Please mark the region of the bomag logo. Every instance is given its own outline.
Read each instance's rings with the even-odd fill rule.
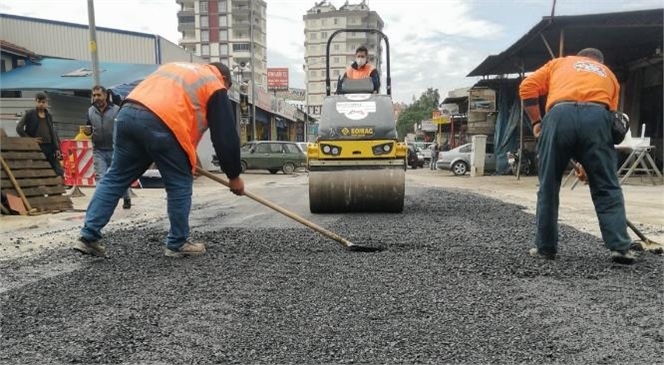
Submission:
[[[349,128],[343,127],[345,128],[341,129],[341,133],[345,136],[369,136],[374,134],[374,128],[369,127],[353,128]]]

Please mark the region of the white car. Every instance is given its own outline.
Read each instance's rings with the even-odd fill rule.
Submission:
[[[436,163],[436,170],[447,170],[451,171],[457,176],[466,174],[469,170],[470,164],[470,158],[472,146],[472,143],[468,143],[455,148],[449,151],[444,151],[439,153],[439,157]],[[484,170],[488,172],[495,171],[496,165],[496,161],[494,151],[494,145],[491,143],[487,143],[485,151],[485,163]]]

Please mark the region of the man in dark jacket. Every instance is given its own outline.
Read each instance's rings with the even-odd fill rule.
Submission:
[[[60,142],[55,129],[51,114],[47,111],[48,103],[46,94],[40,92],[36,94],[36,105],[35,109],[27,110],[19,122],[16,128],[17,134],[22,137],[30,137],[35,139],[39,144],[40,148],[55,171],[57,175],[63,176],[64,172],[59,161],[61,154],[59,148]]]
[[[94,165],[97,183],[101,181],[111,165],[113,154],[114,132],[114,121],[119,111],[120,107],[109,102],[107,90],[102,85],[97,85],[92,88],[93,105],[88,110],[86,127],[84,133],[89,136],[92,136]],[[123,197],[123,209],[131,209],[131,190],[128,188]]]

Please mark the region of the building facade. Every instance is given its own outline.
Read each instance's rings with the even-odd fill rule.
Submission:
[[[334,31],[341,29],[356,28],[383,30],[384,22],[376,11],[371,11],[365,0],[357,4],[351,4],[347,2],[338,9],[328,1],[322,1],[314,5],[303,17],[305,25],[305,56],[304,63],[307,97],[306,101],[309,107],[309,114],[315,117],[320,116],[320,109],[326,94],[325,86],[326,72],[326,47],[328,39]],[[369,61],[381,72],[382,54],[381,36],[374,34],[355,32],[337,34],[331,44],[330,53],[330,75],[332,92],[334,92],[338,78],[344,74],[345,68],[353,62],[356,49],[360,46],[366,46],[369,52]],[[381,80],[384,84],[384,74]]]
[[[2,39],[29,50],[41,56],[48,57],[85,60],[90,59],[89,42],[89,30],[88,25],[6,14],[0,14],[0,20],[2,24]],[[141,64],[160,64],[179,61],[200,63],[205,61],[199,57],[158,35],[101,27],[96,27],[96,33],[99,62],[115,62]]]
[[[178,29],[182,35],[178,44],[209,62],[220,62],[227,65],[244,80],[250,80],[254,75],[256,87],[266,90],[267,86],[266,18],[266,2],[262,0],[175,0],[182,7],[178,14]],[[252,41],[251,32],[253,28],[253,60],[251,55]]]

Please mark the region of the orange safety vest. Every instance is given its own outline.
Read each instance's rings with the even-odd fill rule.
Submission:
[[[197,165],[197,156],[196,149],[198,144],[208,127],[207,114],[207,105],[211,96],[219,90],[227,90],[221,74],[215,66],[177,62],[163,65],[143,81],[127,96],[128,100],[137,102],[146,107],[160,118],[174,134],[180,145],[188,155],[193,174]]]
[[[375,70],[374,66],[368,63],[358,69],[353,68],[352,66],[348,66],[346,70],[346,79],[356,80],[361,79],[370,78],[371,73]]]

